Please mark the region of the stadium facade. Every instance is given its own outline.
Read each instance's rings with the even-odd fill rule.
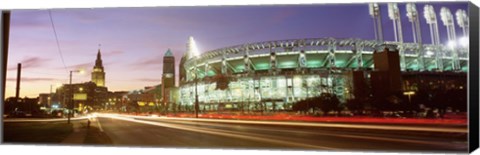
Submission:
[[[415,42],[403,42],[401,31],[397,34],[398,27],[395,28],[395,41],[382,41],[381,23],[376,26],[376,40],[366,40],[354,38],[341,39],[337,38],[315,38],[280,40],[267,41],[243,44],[200,53],[196,48],[194,38],[190,37],[187,46],[187,51],[181,59],[180,65],[179,100],[180,107],[193,107],[198,100],[200,110],[242,109],[255,110],[289,110],[295,102],[311,97],[318,96],[323,93],[335,93],[342,102],[354,98],[359,86],[354,83],[356,79],[370,80],[371,72],[378,70],[374,62],[374,52],[381,51],[386,47],[397,52],[399,69],[402,73],[411,72],[466,72],[468,68],[468,46],[444,45],[438,43],[438,25],[432,25],[437,27],[437,31],[431,31],[433,44],[422,44],[420,34],[414,31]],[[409,4],[407,9],[409,18],[414,28],[419,29],[418,14],[413,4]],[[390,18],[395,22],[399,20],[396,5],[389,5],[389,11],[394,10]],[[370,5],[371,14],[375,21],[379,15],[378,5]],[[436,16],[433,22],[430,16],[425,15],[428,24],[437,24]],[[428,4],[425,10],[426,14],[430,12]],[[430,29],[436,30],[431,25]]]
[[[376,49],[382,50],[384,44],[372,40],[321,38],[315,39],[281,40],[246,44],[210,51],[198,56],[192,56],[186,60],[181,68],[187,73],[181,78],[180,93],[180,105],[193,105],[195,101],[195,92],[196,90],[201,109],[236,108],[247,105],[249,109],[255,109],[263,104],[273,110],[278,109],[289,109],[294,102],[310,97],[318,96],[322,93],[328,92],[336,94],[342,101],[353,97],[353,80],[352,71],[361,70],[374,70],[373,53]],[[398,45],[397,49],[404,49],[406,65],[403,71],[420,71],[418,62],[419,56],[413,52],[417,50],[413,44],[398,44],[392,43],[388,45]],[[468,59],[465,54],[459,58],[462,70],[453,70],[452,67],[438,68],[435,63],[435,58],[426,54],[423,57],[427,71],[466,71]],[[446,56],[441,58],[445,66],[453,61],[451,57]],[[441,49],[446,49],[446,46],[436,46],[426,45],[424,49],[434,48]],[[449,53],[448,49],[441,52]],[[185,57],[195,54],[188,53]],[[370,76],[365,73],[365,77]]]

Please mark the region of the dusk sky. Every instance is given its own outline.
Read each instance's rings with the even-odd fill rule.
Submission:
[[[37,97],[39,93],[50,93],[50,85],[68,83],[68,71],[82,68],[86,71],[84,75],[73,74],[73,83],[85,82],[90,81],[91,71],[94,65],[99,43],[106,74],[106,85],[110,91],[129,91],[159,84],[161,80],[163,55],[170,48],[175,55],[178,79],[178,64],[186,48],[189,35],[194,37],[201,52],[247,43],[261,41],[290,39],[331,37],[338,38],[358,38],[370,40],[374,39],[373,21],[368,12],[368,4],[344,4],[338,5],[329,4],[317,5],[251,6],[173,7],[130,8],[59,9],[51,11],[60,46],[67,69],[63,65],[57,46],[48,10],[13,10],[11,16],[10,43],[8,62],[6,93],[6,97],[15,96],[16,63],[22,63],[22,78],[20,96]],[[384,34],[385,40],[394,41],[392,21],[388,18],[387,4],[381,4]],[[413,42],[411,25],[406,16],[405,4],[399,4],[401,15],[405,42]],[[442,6],[448,7],[454,14],[457,9],[467,10],[468,2],[444,3],[431,3],[438,14]],[[423,16],[424,3],[417,3],[417,9],[421,15],[422,36],[425,43],[430,43],[430,36],[428,27]],[[447,42],[447,36],[445,27],[437,14],[441,40],[443,44]],[[461,29],[455,24],[458,38],[462,36]]]

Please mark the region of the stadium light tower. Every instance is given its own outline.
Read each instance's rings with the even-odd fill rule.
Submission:
[[[435,55],[435,61],[436,67],[439,71],[443,71],[442,53],[438,47],[440,43],[439,38],[438,24],[436,16],[434,9],[432,5],[425,5],[424,10],[424,16],[426,20],[427,24],[429,24],[430,29],[430,33],[432,42],[432,45],[434,45]]]
[[[457,23],[462,30],[463,32],[463,37],[459,39],[459,42],[463,49],[464,48],[468,53],[468,46],[469,38],[468,34],[469,20],[465,10],[460,9],[456,11],[456,15]]]
[[[198,96],[198,77],[197,62],[200,55],[198,48],[194,39],[191,35],[189,38],[188,47],[187,51],[191,57],[191,58],[195,59],[194,63],[195,62],[193,70],[194,70],[194,74],[195,78],[194,77],[195,85],[195,104],[194,102],[195,117],[198,118],[199,105]]]
[[[468,35],[468,34],[469,20],[465,10],[461,9],[459,9],[456,11],[456,15],[457,23],[462,30],[464,37],[467,37]]]
[[[200,55],[200,53],[197,46],[195,41],[193,37],[191,36],[189,37],[188,48],[188,52],[193,56],[191,57],[196,57]]]
[[[388,6],[388,12],[389,18],[393,21],[393,25],[394,31],[395,42],[399,42],[401,45],[403,42],[403,38],[402,25],[400,17],[400,12],[396,3],[389,3]],[[405,61],[405,57],[404,50],[400,48],[399,50],[400,60],[400,64],[401,70],[405,70],[406,66]]]
[[[395,41],[398,42],[403,42],[402,25],[401,26],[400,12],[396,3],[389,3],[388,6],[388,12],[389,18],[393,21],[394,31]]]
[[[413,36],[414,43],[417,43],[417,48],[416,52],[417,56],[417,65],[419,70],[421,71],[425,70],[424,59],[423,60],[424,57],[423,48],[421,31],[419,19],[418,12],[414,3],[407,3],[406,6],[407,16],[409,20],[412,24],[412,28]]]
[[[372,17],[374,22],[375,38],[379,43],[383,43],[383,39],[382,24],[380,12],[380,8],[378,4],[376,3],[370,3],[369,6],[369,13]]]
[[[440,11],[441,20],[443,21],[444,26],[446,26],[448,39],[448,45],[452,53],[452,68],[453,70],[457,70],[461,67],[460,66],[458,58],[457,42],[456,38],[455,25],[453,16],[451,12],[448,8],[444,7],[442,7]]]

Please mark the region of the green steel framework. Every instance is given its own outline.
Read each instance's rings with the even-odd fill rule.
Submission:
[[[455,64],[452,59],[452,53],[457,53],[461,69],[453,71],[466,71],[468,62],[467,48],[460,47],[452,49],[442,45],[421,45],[414,43],[386,42],[380,43],[374,40],[348,39],[322,38],[312,38],[310,39],[303,39],[268,41],[235,46],[215,50],[206,52],[196,57],[191,57],[185,62],[184,67],[187,71],[186,82],[180,86],[180,104],[188,106],[193,105],[195,101],[195,76],[198,76],[197,90],[201,110],[214,110],[226,108],[257,110],[261,109],[268,110],[279,110],[291,108],[292,103],[305,98],[319,95],[324,92],[336,93],[342,101],[351,97],[352,88],[349,75],[347,71],[359,69],[373,69],[372,53],[375,49],[380,50],[387,46],[401,50],[404,55],[402,70],[423,70],[418,66],[425,66],[425,70],[436,71],[452,71]],[[222,90],[216,88],[218,74],[229,78],[228,89]],[[440,61],[434,57],[438,54],[442,56]],[[437,66],[444,66],[442,69]],[[438,65],[439,61],[443,65]]]

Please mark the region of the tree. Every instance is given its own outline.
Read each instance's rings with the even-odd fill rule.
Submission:
[[[356,114],[360,113],[358,112],[364,109],[364,107],[363,103],[360,99],[356,98],[352,99],[347,100],[346,105],[349,110]]]
[[[127,110],[127,112],[139,112],[140,106],[138,105],[136,100],[131,100],[133,101],[128,101]]]
[[[443,91],[437,91],[433,97],[431,107],[432,108],[440,109],[442,111],[448,107],[449,100],[451,99],[448,99],[454,97],[449,95],[447,92]]]
[[[305,113],[310,109],[308,105],[308,101],[306,100],[303,100],[299,101],[294,104],[293,103],[292,110],[297,111],[299,111]]]
[[[444,108],[440,110],[443,112],[445,112],[446,108],[449,107],[453,108],[454,110],[458,110],[463,112],[467,111],[467,94],[466,89],[451,89],[446,91],[445,92],[445,96],[449,96],[446,99],[445,103],[445,107],[441,107]]]
[[[319,97],[315,97],[314,100],[318,104],[316,104],[318,108],[319,108],[325,113],[327,113],[333,110],[338,111],[340,110],[340,105],[339,107],[340,102],[338,98],[335,94],[327,93],[322,93]]]

